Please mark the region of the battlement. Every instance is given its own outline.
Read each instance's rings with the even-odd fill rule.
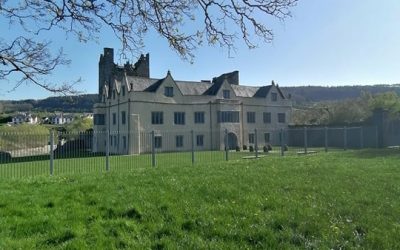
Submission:
[[[142,54],[136,63],[132,64],[127,61],[122,67],[114,62],[114,48],[104,48],[104,52],[100,55],[99,64],[99,87],[98,91],[100,97],[104,87],[106,84],[111,90],[111,84],[113,80],[122,77],[123,75],[144,77],[146,78],[150,78],[150,61],[149,54],[144,55]]]

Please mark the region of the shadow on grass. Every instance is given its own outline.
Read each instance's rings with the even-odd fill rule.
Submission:
[[[383,157],[396,157],[400,158],[400,149],[392,148],[386,148],[384,149],[370,149],[358,150],[353,152],[353,156],[356,158],[363,158],[365,159]]]
[[[103,153],[93,153],[93,152],[77,150],[78,151],[71,151],[60,153],[55,152],[54,154],[54,158],[55,160],[60,159],[66,159],[83,158],[98,157],[105,156],[105,154]],[[46,161],[50,160],[50,155],[48,154],[44,154],[46,155],[25,156],[21,157],[14,157],[10,159],[0,159],[0,165],[2,164],[19,163],[29,162],[42,161]]]

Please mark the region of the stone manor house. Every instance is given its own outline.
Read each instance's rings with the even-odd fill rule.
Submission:
[[[226,139],[230,149],[254,145],[256,139],[260,147],[270,142],[270,136],[269,131],[275,131],[281,128],[287,128],[291,117],[292,103],[272,80],[272,85],[257,87],[239,85],[239,71],[223,74],[208,81],[203,80],[198,82],[175,80],[169,71],[163,79],[150,79],[149,55],[141,55],[140,59],[134,64],[127,63],[122,66],[114,63],[114,53],[112,48],[104,48],[104,53],[100,56],[99,67],[99,99],[94,108],[94,151],[103,153],[106,149],[107,134],[109,134],[109,149],[111,153],[122,154],[138,154],[148,152],[152,149],[152,140],[157,151],[179,151],[190,150],[193,144],[196,150],[213,150],[224,149]],[[255,129],[260,131],[255,139]]]

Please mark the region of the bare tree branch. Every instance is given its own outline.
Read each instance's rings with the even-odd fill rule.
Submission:
[[[0,15],[8,19],[11,25],[18,25],[26,31],[27,37],[31,34],[36,35],[56,28],[63,30],[68,34],[72,34],[81,42],[96,41],[102,29],[106,27],[112,30],[117,39],[121,42],[123,55],[129,54],[138,54],[144,47],[143,42],[145,35],[152,30],[168,41],[171,49],[177,52],[183,59],[192,61],[194,57],[194,52],[204,41],[211,45],[219,45],[230,50],[235,49],[235,44],[241,39],[250,49],[257,46],[255,39],[261,38],[263,42],[271,42],[273,38],[272,31],[265,22],[267,16],[282,20],[290,16],[290,8],[294,6],[298,0],[157,0],[14,0],[0,0]],[[22,73],[24,81],[31,81],[40,86],[38,76],[45,76],[55,67],[68,63],[59,52],[53,57],[48,57],[48,62],[33,52],[33,48],[49,54],[48,43],[35,42],[32,38],[16,38],[12,46],[1,42],[0,61],[5,69],[1,68],[1,77],[5,78],[16,72]],[[22,50],[21,45],[29,45],[29,53]],[[41,63],[36,69],[29,60]],[[58,89],[41,84],[50,90],[57,91]],[[6,53],[10,46],[13,53]],[[14,57],[18,60],[13,64]],[[28,60],[27,64],[22,60]]]
[[[18,37],[9,45],[0,40],[0,62],[2,66],[0,68],[0,80],[4,80],[13,73],[16,74],[20,74],[20,80],[17,82],[12,90],[14,90],[24,83],[31,82],[51,92],[67,94],[76,94],[76,91],[72,87],[73,84],[63,84],[60,86],[54,84],[46,83],[43,77],[50,75],[55,68],[60,65],[65,65],[70,63],[70,61],[65,59],[61,48],[54,57],[49,51],[48,48],[50,44],[49,42],[42,43],[38,43],[30,39],[23,37]]]

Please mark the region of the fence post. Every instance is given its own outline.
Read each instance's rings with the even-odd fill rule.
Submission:
[[[154,168],[156,164],[155,153],[155,134],[154,129],[151,133],[151,141],[152,139],[151,147],[152,161],[152,165]]]
[[[360,148],[363,149],[364,147],[364,142],[363,133],[364,135],[363,130],[363,126],[361,126],[360,129]]]
[[[378,126],[376,126],[375,129],[375,134],[376,146],[375,144],[376,148],[379,148],[379,137],[378,139],[379,135],[377,134],[379,134],[378,130]]]
[[[258,137],[257,133],[257,129],[254,130],[255,134],[255,157],[258,158],[258,142],[257,137]]]
[[[344,128],[343,134],[344,146],[344,150],[347,150],[347,128],[345,125],[344,127],[343,130]]]
[[[110,169],[109,159],[110,151],[110,132],[107,128],[106,137],[106,171],[108,172]]]
[[[50,132],[50,174],[52,177],[54,170],[54,132],[53,128]]]
[[[307,128],[305,125],[304,130],[304,153],[307,154],[308,142]]]
[[[325,152],[328,152],[328,128],[329,127],[325,126],[324,131],[325,145]]]
[[[229,152],[228,143],[228,131],[229,130],[225,129],[225,141],[224,139],[225,143],[224,141],[225,147],[225,158],[227,162],[228,160],[228,150]]]
[[[195,131],[191,130],[191,155],[192,163],[193,165],[195,161],[194,146],[194,132]]]
[[[282,127],[280,130],[280,140],[281,152],[281,156],[284,156],[284,137],[283,139],[284,135],[284,131]]]

